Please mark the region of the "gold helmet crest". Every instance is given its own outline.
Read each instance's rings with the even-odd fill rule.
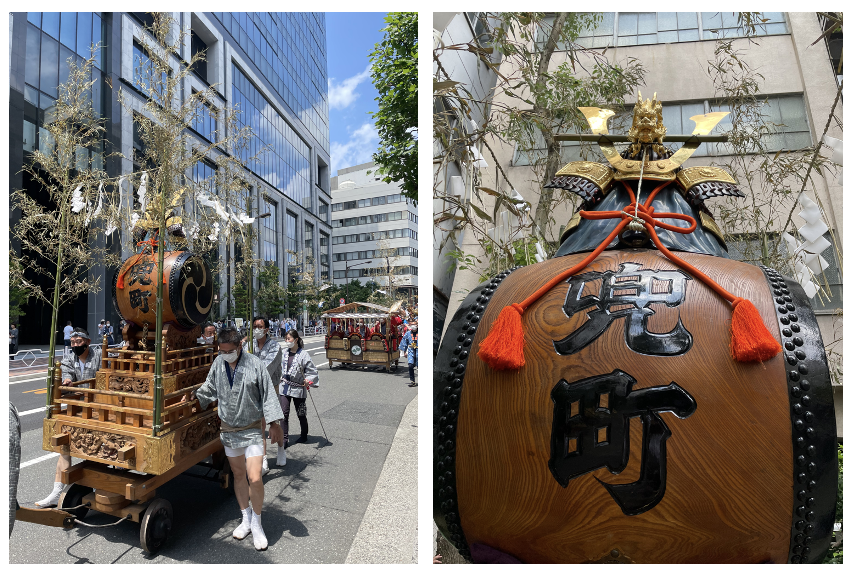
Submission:
[[[663,138],[666,133],[666,128],[663,123],[662,108],[661,102],[657,100],[657,94],[655,92],[652,100],[643,101],[639,90],[638,99],[633,111],[633,123],[628,134],[631,144],[630,154],[633,156],[639,153],[643,144],[652,144],[652,149],[658,154],[663,156],[666,150],[663,144]]]

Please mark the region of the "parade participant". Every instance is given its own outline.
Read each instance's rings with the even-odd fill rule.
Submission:
[[[409,387],[416,387],[414,370],[417,366],[418,358],[417,335],[418,327],[416,323],[413,323],[402,339],[399,348],[407,357],[410,380]]]
[[[242,523],[233,531],[233,537],[241,541],[251,532],[256,550],[265,550],[268,544],[262,525],[261,518],[264,496],[264,489],[261,472],[263,452],[262,432],[261,425],[263,418],[271,424],[270,430],[271,442],[278,443],[282,438],[282,431],[277,421],[283,418],[281,407],[275,403],[275,389],[265,365],[259,358],[252,355],[243,355],[240,332],[230,328],[219,332],[219,354],[213,362],[206,380],[195,393],[203,410],[213,401],[218,401],[218,414],[222,422],[220,436],[234,476],[235,495],[242,512]]]
[[[216,336],[216,327],[212,323],[208,322],[203,326],[203,330],[202,335],[197,339],[197,343],[202,344],[213,344],[214,340]]]
[[[69,320],[63,330],[64,334],[64,343],[66,350],[64,353],[67,353],[67,349],[71,347],[71,336],[73,329],[72,322]]]
[[[114,343],[113,332],[114,334],[114,329],[109,320],[107,320],[105,327],[105,332],[108,341],[108,345],[113,345]]]
[[[306,398],[309,387],[317,387],[318,381],[318,372],[311,359],[310,354],[303,349],[303,341],[296,329],[291,329],[286,336],[285,349],[287,356],[282,363],[283,374],[281,379],[279,400],[284,414],[284,429],[283,444],[279,448],[280,454],[284,454],[289,444],[288,424],[291,400],[294,405],[300,425],[300,436],[296,443],[306,443],[308,430]]]
[[[253,322],[254,355],[260,358],[268,370],[273,384],[278,384],[281,378],[282,349],[277,341],[269,337],[269,324],[263,317],[256,317]],[[264,440],[264,458],[262,462],[262,475],[266,475],[269,471],[266,454],[266,436],[262,433]],[[285,455],[283,451],[277,455],[277,465],[282,466],[286,465]],[[248,344],[245,337],[243,347],[245,352],[250,352]],[[262,421],[262,432],[266,432],[266,422]]]
[[[61,362],[61,377],[63,386],[69,386],[74,382],[94,378],[101,364],[102,353],[99,347],[92,347],[89,335],[84,329],[76,327],[70,335],[71,352],[65,354]],[[66,489],[66,485],[61,483],[61,472],[71,466],[71,455],[60,453],[55,472],[55,479],[53,491],[45,498],[34,504],[41,509],[57,505],[60,494]],[[80,384],[76,387],[88,387],[88,384]],[[64,395],[63,397],[78,395],[73,393]]]

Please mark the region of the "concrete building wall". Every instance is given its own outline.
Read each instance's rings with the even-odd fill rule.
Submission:
[[[417,206],[400,194],[401,190],[398,183],[384,183],[376,172],[376,163],[370,162],[339,170],[338,176],[332,178],[332,204],[331,208],[332,236],[332,258],[333,280],[336,284],[343,284],[357,279],[363,284],[373,280],[383,286],[389,282],[385,272],[388,266],[413,268],[417,272],[418,262],[417,252],[418,246],[416,235],[391,238],[379,240],[381,232],[405,229],[417,234]],[[340,221],[348,219],[399,212],[403,215],[401,219],[341,226]],[[384,247],[391,249],[405,248],[413,255],[399,255],[389,259],[359,257],[359,252],[378,251]],[[339,209],[339,205],[384,196],[388,200],[392,196],[398,200],[383,204],[344,209]],[[418,274],[410,272],[393,276],[393,281],[399,287],[417,288]],[[337,277],[335,272],[346,274],[346,267],[359,264],[350,268],[350,275],[359,270],[377,270],[378,274],[349,277]],[[336,242],[349,235],[363,235],[371,237],[367,240],[355,242]],[[357,253],[352,259],[341,258],[341,254]]]

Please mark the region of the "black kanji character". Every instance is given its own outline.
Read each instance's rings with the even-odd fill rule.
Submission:
[[[141,313],[149,313],[149,308],[148,299],[151,295],[151,291],[143,291],[139,289],[129,291],[130,304],[132,308],[140,308]]]
[[[152,282],[150,276],[154,268],[155,264],[154,262],[144,262],[135,265],[131,268],[129,274],[131,278],[129,285],[139,284],[140,285],[151,285]]]
[[[618,369],[609,374],[595,376],[570,383],[561,379],[551,392],[554,407],[549,468],[558,483],[566,487],[570,480],[603,467],[617,475],[625,469],[630,455],[629,420],[633,417],[641,417],[643,424],[643,443],[640,477],[638,481],[626,484],[608,484],[596,479],[607,489],[625,515],[636,515],[651,509],[663,498],[666,487],[666,441],[672,434],[658,413],[668,411],[683,419],[689,417],[697,407],[695,399],[676,383],[631,391],[636,381],[632,376]]]
[[[681,271],[642,270],[638,263],[621,263],[619,271],[591,272],[571,277],[568,281],[569,287],[563,309],[568,317],[592,307],[597,308],[587,313],[589,321],[561,340],[553,341],[556,352],[561,355],[570,355],[580,351],[601,335],[616,318],[628,317],[625,327],[625,340],[630,349],[641,354],[666,356],[683,354],[691,348],[693,338],[683,325],[680,317],[674,329],[667,333],[652,333],[647,328],[648,318],[656,312],[647,306],[652,303],[663,303],[669,307],[679,306],[685,299],[686,281],[691,278]],[[586,283],[601,279],[599,295],[581,296]],[[654,292],[653,280],[661,281],[666,288],[666,292]],[[632,307],[611,311],[612,306],[631,305]]]

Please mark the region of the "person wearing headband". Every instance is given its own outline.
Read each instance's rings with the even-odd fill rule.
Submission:
[[[70,334],[70,343],[71,351],[64,355],[61,362],[61,372],[62,386],[71,386],[73,383],[95,378],[97,370],[101,367],[102,349],[90,345],[91,341],[88,332],[84,329],[76,326]],[[45,498],[35,504],[38,508],[56,507],[60,494],[68,487],[61,483],[61,472],[71,466],[71,459],[69,454],[60,453],[55,472],[54,490]],[[88,388],[90,384],[76,384],[75,387]],[[70,393],[62,395],[64,397],[78,394]]]

